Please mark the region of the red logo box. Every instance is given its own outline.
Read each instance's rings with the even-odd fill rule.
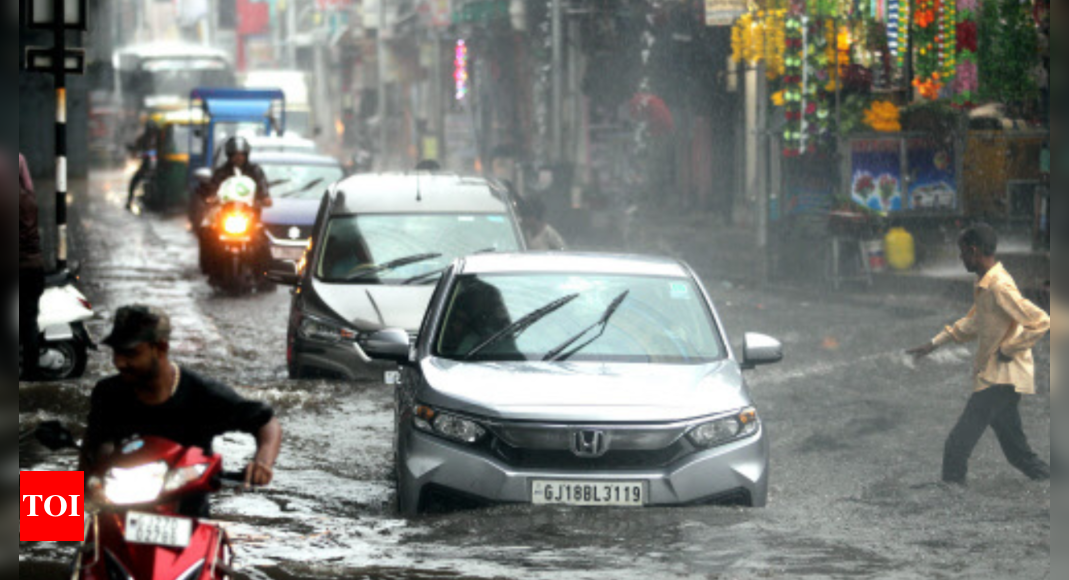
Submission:
[[[84,540],[84,472],[20,472],[20,542],[80,542]]]

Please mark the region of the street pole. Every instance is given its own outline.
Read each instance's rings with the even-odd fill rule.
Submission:
[[[551,157],[559,162],[563,147],[563,127],[564,55],[563,4],[563,0],[553,0],[552,7],[552,126],[552,150]]]
[[[378,79],[379,136],[379,158],[378,163],[381,168],[385,168],[385,161],[387,157],[389,130],[388,131],[387,77],[388,69],[386,59],[386,50],[385,43],[387,22],[386,13],[386,5],[388,0],[378,0],[378,39],[377,43]]]
[[[296,70],[298,66],[297,61],[297,47],[295,43],[298,27],[298,13],[296,0],[288,0],[286,5],[287,19],[287,29],[288,31],[286,40],[288,49],[288,63],[291,69]]]
[[[56,267],[59,272],[67,269],[68,259],[67,193],[68,185],[67,100],[66,69],[66,2],[54,2],[54,46],[53,59],[56,99],[55,143],[56,165],[56,194],[57,258]]]

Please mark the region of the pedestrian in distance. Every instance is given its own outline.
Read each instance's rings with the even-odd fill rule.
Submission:
[[[539,199],[526,200],[520,205],[521,211],[522,228],[527,240],[529,251],[550,251],[557,252],[566,250],[566,243],[558,231],[546,221],[545,216],[546,211],[545,206]]]
[[[19,161],[19,338],[23,354],[24,379],[33,380],[37,378],[40,354],[38,321],[40,300],[44,292],[44,264],[39,227],[38,207],[34,186],[25,158],[20,153]]]
[[[982,437],[989,428],[993,429],[1009,462],[1033,481],[1048,481],[1051,468],[1035,454],[1026,437],[1019,408],[1023,395],[1035,395],[1035,368],[1032,350],[1050,331],[1050,316],[1022,296],[1014,280],[997,258],[998,236],[991,226],[980,224],[965,230],[959,238],[961,258],[967,270],[978,278],[975,288],[975,304],[967,316],[942,332],[930,343],[908,351],[914,357],[925,358],[940,348],[951,343],[979,343],[972,375],[974,392],[963,414],[946,443],[942,481],[948,484],[965,486],[967,480],[969,460]]]

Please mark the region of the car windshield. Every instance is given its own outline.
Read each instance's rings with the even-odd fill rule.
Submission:
[[[478,215],[385,215],[341,216],[333,218],[329,224],[315,273],[320,280],[330,283],[385,284],[402,284],[409,280],[425,279],[433,284],[435,273],[444,270],[454,259],[473,253],[488,251],[510,252],[519,250],[517,235],[508,216],[504,214]],[[367,276],[361,274],[396,261],[408,262]],[[414,261],[406,260],[414,256],[425,256],[430,254],[436,257]]]
[[[328,186],[344,177],[342,169],[336,166],[321,165],[273,164],[262,164],[261,166],[271,187],[271,195],[276,198],[307,200],[320,200]]]
[[[456,360],[493,361],[524,361],[561,360],[560,352],[567,352],[567,360],[575,362],[643,363],[650,364],[706,364],[722,359],[724,353],[710,309],[696,284],[689,279],[609,275],[545,274],[461,276],[452,291],[434,348],[436,356]],[[488,341],[531,314],[545,312],[546,305],[564,304],[537,318],[528,331],[513,333],[486,346]]]

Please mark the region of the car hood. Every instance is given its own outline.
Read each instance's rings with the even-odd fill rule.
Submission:
[[[423,404],[486,418],[516,421],[541,421],[555,423],[627,423],[644,422],[663,423],[681,421],[742,409],[752,404],[739,365],[729,360],[701,366],[580,363],[464,363],[432,358],[421,363],[426,383],[418,396]]]
[[[392,328],[402,329],[412,334],[418,332],[435,288],[434,286],[400,286],[344,285],[327,284],[316,281],[313,285],[315,293],[324,305],[335,314],[359,330],[364,331]]]
[[[321,203],[320,201],[307,200],[274,199],[272,207],[262,209],[262,222],[267,225],[279,225],[309,227],[314,226]]]

